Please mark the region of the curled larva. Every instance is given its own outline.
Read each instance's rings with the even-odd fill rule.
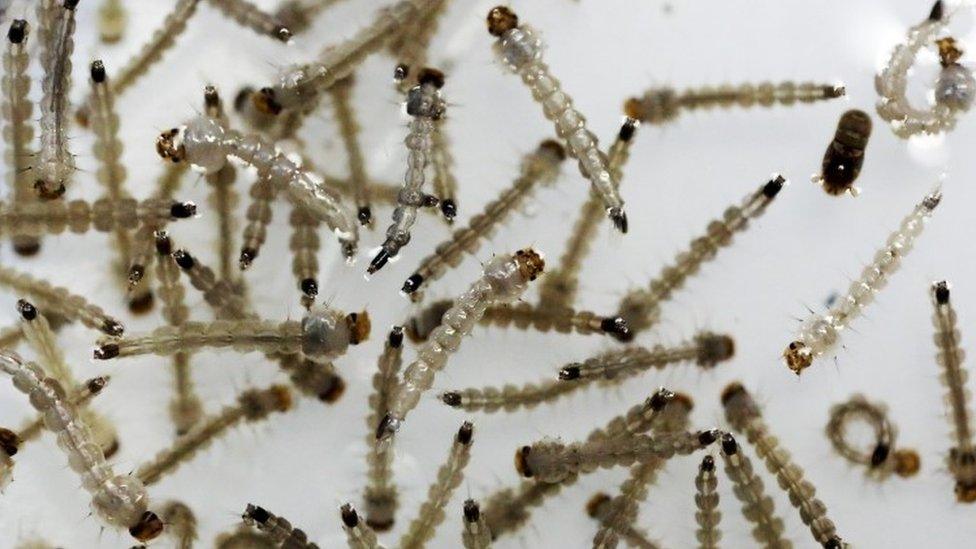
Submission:
[[[864,466],[869,477],[878,480],[888,479],[893,472],[902,477],[909,477],[917,474],[920,468],[920,457],[915,450],[896,447],[897,430],[888,418],[886,406],[868,401],[862,394],[856,394],[847,400],[830,407],[828,424],[825,429],[828,439],[837,453],[852,463]],[[866,448],[852,443],[848,440],[848,427],[858,422],[866,424],[874,435],[874,444]]]

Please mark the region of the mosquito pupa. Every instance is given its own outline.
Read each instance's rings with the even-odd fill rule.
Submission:
[[[362,520],[352,505],[347,502],[340,507],[340,513],[348,544],[351,549],[376,549],[380,548],[375,531],[368,523],[368,521]]]
[[[441,323],[430,335],[430,339],[417,350],[417,359],[408,366],[403,375],[403,380],[389,410],[377,427],[376,439],[387,439],[397,432],[408,413],[418,405],[421,397],[433,384],[436,373],[446,367],[449,356],[458,350],[464,337],[468,335],[490,304],[517,300],[527,288],[529,282],[534,281],[544,270],[544,261],[538,253],[530,248],[518,251],[514,254],[504,254],[495,257],[487,264],[481,277],[465,292],[456,299],[453,306],[445,312]]]
[[[237,398],[237,404],[227,406],[216,414],[203,418],[185,434],[177,438],[171,447],[162,451],[149,461],[137,468],[135,475],[145,485],[155,484],[164,476],[173,472],[181,465],[192,459],[198,451],[206,447],[215,439],[237,425],[245,421],[251,423],[267,419],[272,412],[286,412],[292,407],[292,395],[287,387],[280,385],[274,385],[264,390],[253,389],[242,392]]]
[[[847,294],[823,315],[813,315],[803,322],[795,340],[788,344],[783,354],[787,367],[799,376],[815,359],[832,350],[839,342],[840,332],[862,313],[864,308],[873,301],[876,293],[883,289],[892,275],[900,268],[902,260],[912,249],[917,238],[925,228],[926,222],[942,199],[941,190],[937,189],[924,197],[902,221],[897,229],[888,236],[885,246],[876,252],[873,262],[864,268],[859,279],[853,281],[848,288]]]
[[[102,43],[111,44],[119,42],[123,37],[127,23],[127,12],[121,0],[102,0],[98,10],[98,29],[99,37]]]
[[[481,324],[506,327],[510,325],[523,330],[530,328],[543,332],[576,333],[582,335],[609,335],[623,341],[632,339],[628,323],[620,316],[601,316],[591,311],[568,308],[540,308],[527,303],[514,303],[489,306],[481,320]]]
[[[613,502],[613,498],[609,495],[601,492],[596,494],[587,502],[586,507],[587,514],[602,524],[605,523],[610,513]],[[641,549],[656,549],[660,546],[648,539],[646,534],[631,524],[627,524],[622,527],[618,537],[624,539],[629,546]],[[616,546],[616,540],[610,544],[603,543],[600,547],[605,547]]]
[[[368,399],[370,411],[366,419],[368,429],[367,438],[367,483],[363,496],[365,507],[367,525],[378,531],[386,531],[393,527],[398,501],[398,492],[392,478],[392,465],[393,453],[382,449],[379,445],[373,444],[375,427],[388,411],[390,404],[399,384],[399,372],[402,364],[403,330],[402,326],[393,326],[384,345],[384,349],[378,360],[377,370],[372,379],[373,390]]]
[[[379,251],[374,257],[366,271],[371,274],[379,270],[391,259],[397,256],[400,250],[409,243],[411,236],[411,229],[416,220],[419,208],[432,200],[422,191],[426,180],[425,169],[430,163],[433,139],[432,135],[438,131],[437,121],[443,117],[446,109],[446,104],[440,93],[444,83],[444,74],[434,69],[424,69],[418,79],[418,85],[410,89],[407,95],[406,110],[411,117],[408,134],[404,142],[407,148],[407,168],[393,216],[393,222],[386,231],[386,237]]]
[[[210,173],[218,170],[226,164],[228,156],[234,156],[257,169],[260,177],[267,178],[277,193],[284,190],[294,205],[305,207],[317,219],[329,226],[339,240],[344,256],[350,259],[355,253],[358,241],[358,228],[353,217],[342,203],[338,194],[324,186],[316,175],[302,168],[276,149],[273,145],[254,135],[245,136],[234,130],[223,128],[217,121],[205,116],[198,116],[181,129],[168,130],[157,139],[157,150],[161,156],[174,162],[185,161]]]
[[[14,463],[11,457],[17,454],[21,441],[16,433],[6,428],[0,427],[0,492],[7,487],[13,479],[12,474]]]
[[[424,13],[415,17],[394,40],[388,44],[388,49],[397,61],[395,79],[401,92],[406,92],[412,84],[411,73],[417,73],[419,67],[427,66],[430,44],[439,27],[439,23],[449,4],[449,0],[435,0]]]
[[[472,255],[478,252],[482,240],[490,239],[493,232],[513,212],[517,210],[539,185],[550,185],[558,178],[561,163],[565,156],[563,147],[555,140],[547,140],[538,145],[537,149],[523,158],[520,176],[493,201],[488,203],[482,212],[473,217],[466,227],[456,230],[451,238],[438,245],[434,253],[423,259],[418,267],[402,286],[402,291],[411,295],[425,285],[442,277],[449,269],[457,267],[461,262],[465,253]]]
[[[7,35],[8,43],[4,51],[3,64],[5,71],[2,81],[2,101],[3,133],[7,166],[7,178],[13,203],[18,205],[37,200],[37,196],[33,189],[33,179],[30,173],[31,161],[33,154],[31,147],[34,135],[34,128],[31,122],[33,111],[33,103],[28,96],[31,86],[31,78],[28,72],[29,58],[27,50],[27,43],[30,27],[26,20],[17,19],[12,22]],[[13,248],[16,253],[23,256],[32,256],[40,250],[40,239],[30,235],[13,234]]]
[[[228,281],[219,279],[210,267],[202,263],[187,251],[179,249],[171,253],[172,259],[187,277],[194,288],[203,294],[204,300],[214,311],[216,317],[221,320],[237,320],[245,318],[256,318],[256,316],[248,314],[246,300],[236,290],[234,286]]]
[[[123,335],[124,326],[116,319],[107,315],[101,308],[88,302],[85,298],[71,293],[65,288],[54,286],[46,280],[37,279],[28,274],[17,271],[0,265],[0,285],[9,289],[20,295],[29,297],[44,310],[60,316],[72,321],[77,320],[87,327],[101,331],[108,335],[115,337]]]
[[[784,525],[782,519],[776,515],[774,501],[766,493],[762,479],[755,474],[751,461],[743,452],[733,436],[725,433],[722,438],[721,445],[726,474],[733,484],[733,492],[742,504],[742,515],[751,523],[755,525],[751,532],[754,539],[764,547],[771,549],[792,549],[792,542],[783,538]]]
[[[293,527],[290,522],[279,516],[274,515],[262,507],[248,503],[242,517],[244,523],[254,527],[270,536],[274,541],[277,547],[287,547],[291,549],[318,549],[317,545],[308,541],[306,533],[300,529]]]
[[[492,542],[492,535],[488,526],[485,518],[481,513],[479,504],[472,499],[468,499],[464,502],[462,515],[463,521],[462,542],[464,549],[490,549]]]
[[[589,197],[582,206],[576,222],[567,240],[566,247],[559,261],[558,267],[547,274],[540,287],[539,307],[545,309],[567,307],[573,305],[579,284],[578,278],[581,265],[588,254],[597,231],[598,224],[603,214],[602,200],[596,194],[591,192]],[[622,180],[622,169],[629,157],[629,151],[638,123],[634,118],[627,118],[621,127],[615,140],[608,152],[608,168],[617,175],[618,185]]]
[[[117,199],[102,198],[91,202],[83,200],[34,202],[19,205],[0,202],[0,232],[7,231],[33,235],[60,234],[66,230],[78,234],[92,230],[100,232],[133,231],[145,226],[164,226],[171,221],[190,218],[196,214],[196,206],[191,202],[182,202],[170,200],[150,199],[140,201],[130,198]]]
[[[623,202],[618,193],[618,180],[608,167],[606,155],[600,150],[597,137],[587,128],[585,117],[575,109],[571,98],[562,90],[559,80],[553,76],[543,58],[544,43],[534,30],[525,25],[520,25],[517,15],[508,7],[498,6],[489,11],[487,19],[489,33],[497,38],[494,48],[496,57],[507,67],[518,75],[529,88],[535,100],[542,106],[545,116],[554,123],[557,135],[565,141],[567,154],[578,160],[580,172],[590,181],[593,190],[601,199],[607,214],[617,230],[626,234],[628,225]]]
[[[832,406],[829,412],[829,419],[825,430],[828,439],[837,453],[854,464],[865,466],[869,477],[879,480],[889,477],[892,472],[902,477],[909,477],[917,474],[920,468],[920,457],[915,450],[895,447],[897,429],[888,419],[886,406],[870,402],[862,394],[856,394],[846,401]],[[851,443],[847,437],[848,426],[857,422],[866,423],[873,432],[875,439],[872,446],[865,448]]]
[[[847,192],[855,196],[859,193],[859,189],[853,186],[860,173],[863,164],[865,151],[872,128],[871,118],[864,111],[853,109],[847,111],[841,116],[832,141],[831,141],[823,158],[821,174],[815,179],[827,193],[835,196]]]
[[[291,213],[289,220],[292,230],[289,246],[292,252],[292,271],[296,278],[298,288],[302,293],[301,302],[304,307],[311,308],[318,293],[318,276],[319,268],[317,256],[320,246],[320,242],[317,232],[320,223],[303,207],[294,207]]]
[[[715,470],[715,461],[711,455],[706,455],[701,462],[694,482],[696,490],[694,499],[696,506],[695,519],[697,524],[696,537],[700,549],[717,549],[722,536],[720,525],[722,514],[718,507],[720,498],[717,490],[718,480]]]
[[[210,5],[214,6],[226,16],[235,21],[244,27],[250,29],[260,35],[267,36],[286,43],[290,41],[292,33],[274,14],[265,12],[247,0],[209,0]]]
[[[948,468],[956,481],[955,490],[957,501],[969,503],[976,501],[976,446],[973,442],[973,434],[970,405],[971,394],[966,388],[968,373],[963,367],[965,353],[961,346],[961,334],[957,324],[957,315],[950,301],[950,287],[947,281],[934,282],[931,288],[934,307],[933,322],[935,327],[934,340],[937,348],[936,361],[943,370],[941,378],[948,391],[945,400],[951,411],[953,431],[955,446],[951,447],[947,460]]]
[[[469,422],[464,422],[455,437],[446,461],[438,470],[436,480],[428,489],[427,498],[419,507],[417,517],[413,520],[400,540],[399,546],[403,549],[418,549],[426,546],[427,542],[434,536],[437,528],[445,518],[444,510],[455,490],[464,479],[464,471],[470,459],[470,451],[473,440],[473,425]]]
[[[230,533],[226,532],[219,535],[215,541],[215,549],[277,549],[279,546],[272,538],[263,532],[256,531],[244,525],[240,525],[236,531]]]
[[[769,472],[776,476],[778,484],[788,494],[791,504],[797,509],[803,523],[809,527],[814,539],[826,547],[840,547],[841,539],[837,534],[835,525],[827,515],[826,505],[816,497],[816,488],[804,478],[802,469],[792,461],[790,453],[779,445],[778,439],[772,435],[764,422],[758,405],[744,387],[738,383],[732,383],[724,389],[721,397],[725,412],[726,419],[735,431],[745,435],[756,451],[758,457],[764,461]]]
[[[110,378],[107,376],[102,376],[90,379],[80,385],[75,386],[68,396],[68,401],[76,408],[82,407],[86,406],[91,399],[100,394],[108,383]],[[17,432],[21,444],[37,438],[43,430],[45,425],[44,414],[39,414],[39,417],[25,424]],[[99,444],[103,448],[106,446]]]
[[[716,87],[708,86],[686,89],[680,92],[671,87],[663,87],[648,89],[641,97],[632,97],[625,102],[624,109],[627,115],[647,124],[663,125],[674,121],[682,112],[716,107],[727,109],[732,107],[749,108],[756,106],[769,108],[776,105],[791,106],[796,103],[810,103],[843,97],[847,94],[844,86],[806,82],[797,83],[792,81],[774,82],[766,81],[758,84],[746,83],[738,85],[725,84]]]
[[[357,218],[362,225],[369,227],[372,223],[372,209],[368,181],[363,153],[360,145],[359,136],[361,129],[352,106],[351,97],[354,80],[352,75],[337,82],[329,91],[331,97],[336,120],[347,156],[347,161],[349,172],[349,182],[352,188],[352,192],[357,209]]]
[[[235,213],[239,200],[235,187],[237,171],[232,164],[228,163],[217,171],[206,176],[206,180],[211,189],[208,201],[216,214],[219,239],[218,250],[220,278],[229,282],[239,279],[233,266],[233,233],[236,224]],[[214,86],[208,84],[204,91],[204,111],[207,116],[227,125],[227,118],[220,95]]]
[[[781,176],[777,175],[744,198],[740,205],[733,205],[726,209],[721,218],[710,221],[705,234],[692,240],[688,249],[676,255],[672,264],[664,267],[646,289],[630,291],[620,302],[618,313],[627,322],[632,334],[648,329],[659,321],[661,304],[670,299],[673,293],[682,288],[689,278],[698,272],[703,264],[714,259],[718,252],[732,244],[734,235],[744,231],[750,226],[749,221],[762,215],[782,189],[787,181]]]
[[[29,401],[36,410],[44,415],[46,427],[57,436],[59,447],[67,454],[69,467],[82,477],[82,485],[92,496],[92,505],[102,521],[110,526],[128,528],[130,535],[143,542],[156,538],[163,531],[163,523],[156,514],[148,510],[148,497],[145,488],[138,478],[127,475],[115,475],[99,447],[93,440],[88,426],[78,417],[74,407],[65,397],[65,390],[59,382],[46,376],[37,364],[23,362],[19,356],[9,351],[0,351],[0,371],[12,377],[15,388],[30,396]]]
[[[167,534],[174,539],[176,549],[192,549],[194,542],[197,538],[197,520],[193,512],[187,505],[177,501],[170,501],[163,505],[160,511],[160,516],[167,527]]]
[[[298,34],[307,30],[318,15],[327,8],[338,2],[338,0],[285,0],[279,4],[274,17],[279,21],[294,34]]]

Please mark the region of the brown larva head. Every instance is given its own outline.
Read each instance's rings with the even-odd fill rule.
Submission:
[[[548,139],[539,144],[539,150],[541,153],[550,154],[560,162],[566,159],[567,155],[564,146],[554,139]]]
[[[140,315],[145,314],[152,310],[154,303],[154,295],[152,291],[146,290],[139,292],[134,296],[128,300],[128,307],[131,312],[136,315]]]
[[[272,403],[275,410],[280,412],[284,412],[288,410],[292,407],[293,401],[291,391],[287,386],[281,385],[273,385],[270,389],[269,394],[272,399]]]
[[[939,52],[940,62],[943,67],[947,67],[951,65],[956,64],[964,52],[957,46],[956,41],[953,37],[949,36],[936,40],[936,42]]]
[[[612,499],[607,493],[598,492],[591,497],[587,502],[585,508],[588,515],[592,518],[597,518],[600,514],[601,509]]]
[[[748,395],[743,385],[738,382],[732,382],[724,388],[721,394],[721,402],[723,406],[729,406],[731,401],[736,398],[743,395]]]
[[[417,80],[418,84],[423,85],[427,84],[432,85],[439,90],[444,86],[445,80],[445,76],[443,72],[434,68],[425,67],[418,73]]]
[[[506,32],[517,27],[519,23],[518,17],[510,8],[503,6],[496,6],[490,10],[487,16],[487,24],[488,32],[492,35],[498,37],[502,36]]]
[[[340,377],[336,375],[331,378],[332,382],[328,388],[328,389],[318,395],[318,398],[324,402],[330,404],[337,402],[344,394],[346,387],[344,380]]]
[[[33,238],[18,238],[16,235],[13,239],[13,249],[16,254],[25,257],[30,257],[36,255],[40,250],[40,241]]]
[[[527,458],[531,452],[531,446],[523,446],[516,451],[514,458],[515,467],[517,472],[524,477],[529,478],[533,477],[534,473],[529,466]]]
[[[722,334],[716,334],[709,332],[697,335],[696,340],[699,348],[698,365],[704,367],[711,367],[718,363],[731,359],[734,355],[735,351],[735,342],[730,336]]]
[[[129,533],[136,539],[141,542],[146,542],[154,539],[160,535],[163,531],[164,525],[162,521],[156,514],[151,511],[145,511],[137,523],[129,528]]]
[[[265,114],[276,115],[280,114],[283,108],[276,100],[274,89],[266,87],[251,95],[252,103],[258,111]]]
[[[541,255],[530,248],[526,249],[520,250],[515,253],[515,260],[518,266],[520,274],[525,280],[533,281],[544,271],[545,263]]]
[[[14,456],[18,451],[20,440],[16,433],[8,429],[0,427],[0,450],[8,456]]]
[[[99,376],[101,377],[92,378],[85,382],[86,387],[88,391],[94,395],[98,395],[105,387],[108,383],[111,377],[107,376]]]
[[[350,344],[357,345],[362,342],[367,340],[371,331],[371,321],[368,312],[364,310],[362,312],[356,313],[349,313],[346,317],[346,321],[350,334]]]
[[[694,407],[694,403],[693,399],[689,395],[685,393],[678,392],[673,394],[674,395],[669,405],[670,407],[679,406],[689,413]]]
[[[624,113],[629,119],[640,120],[645,119],[645,112],[640,98],[636,97],[630,97],[625,102],[623,108]]]
[[[899,476],[907,478],[916,475],[920,469],[920,456],[914,449],[899,449],[894,454],[894,470]]]
[[[38,195],[43,200],[55,200],[60,198],[66,193],[66,188],[62,182],[47,181],[38,179],[34,184],[34,188]]]
[[[976,502],[976,483],[957,481],[955,487],[955,493],[958,501],[962,503],[971,503]]]
[[[173,128],[163,132],[157,137],[156,144],[156,150],[158,155],[164,159],[176,163],[184,161],[186,156],[185,148],[180,141],[180,132],[178,128]]]
[[[799,376],[803,370],[810,366],[813,361],[813,354],[803,341],[792,341],[783,352],[783,356],[789,369]]]
[[[110,459],[116,455],[120,448],[120,442],[118,438],[114,436],[103,449],[103,454],[106,459]]]

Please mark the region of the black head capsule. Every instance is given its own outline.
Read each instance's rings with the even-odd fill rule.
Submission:
[[[16,433],[8,429],[0,427],[0,450],[8,456],[15,456],[19,450],[20,440]]]
[[[639,123],[635,118],[627,117],[624,123],[619,130],[618,137],[622,142],[630,142],[633,138],[636,132],[637,127]]]
[[[292,31],[288,28],[280,24],[275,30],[273,34],[280,41],[284,43],[288,43],[291,39],[293,35]]]
[[[68,10],[74,10],[77,6],[79,2],[79,0],[64,0],[63,7]]]
[[[930,12],[928,19],[931,21],[939,21],[943,19],[944,13],[944,7],[943,0],[937,0],[933,5]]]
[[[108,360],[117,357],[119,354],[119,345],[112,343],[108,343],[102,345],[94,350],[93,357],[97,360]]]
[[[833,139],[829,145],[823,159],[821,177],[823,189],[830,195],[838,195],[848,192],[856,194],[856,190],[853,185],[859,174],[863,164],[865,151],[872,129],[872,123],[868,114],[860,110],[853,109],[846,112],[841,116]]]
[[[262,525],[268,522],[271,517],[270,513],[265,509],[259,506],[248,504],[242,518],[252,520],[257,523]]]
[[[396,66],[394,70],[393,77],[395,82],[401,82],[405,80],[409,75],[410,69],[408,65],[401,63]]]
[[[715,467],[714,457],[708,455],[704,457],[700,467],[702,471],[708,471],[706,472],[714,471]]]
[[[170,212],[171,216],[176,219],[184,219],[196,216],[197,208],[194,202],[176,202],[171,205]]]
[[[252,248],[242,248],[239,257],[239,266],[241,270],[245,270],[250,267],[253,262],[256,258],[258,254],[257,250]]]
[[[415,292],[420,288],[423,283],[424,279],[420,274],[413,274],[405,281],[401,289],[405,294],[411,294]]]
[[[775,198],[785,185],[786,181],[781,175],[777,175],[774,179],[770,180],[763,188],[762,192],[764,196],[770,199]]]
[[[724,454],[729,456],[737,454],[738,450],[738,445],[733,436],[727,433],[722,436],[721,442],[722,450]]]
[[[100,84],[105,82],[106,78],[106,73],[104,65],[101,60],[96,60],[91,63],[90,68],[90,76],[93,82]]]
[[[426,208],[433,208],[437,207],[440,202],[439,198],[433,195],[425,194],[422,198],[421,207]]]
[[[388,412],[382,419],[377,427],[375,438],[378,440],[383,440],[392,436],[399,429],[399,421],[394,418]]]
[[[662,411],[675,396],[675,394],[667,389],[661,388],[649,398],[649,404],[652,410],[657,411]]]
[[[383,247],[372,260],[367,269],[367,274],[372,274],[383,268],[392,257],[388,251]]]
[[[950,297],[950,290],[947,281],[940,281],[933,284],[934,295],[937,305],[945,305],[949,303]]]
[[[842,549],[844,546],[842,539],[836,536],[834,536],[827,541],[822,544],[825,549]]]
[[[154,233],[155,245],[158,254],[165,256],[168,256],[172,254],[172,242],[168,235],[167,231],[157,231]]]
[[[141,281],[145,274],[145,266],[136,264],[135,264],[130,267],[128,274],[128,280],[131,286],[137,284]]]
[[[318,284],[316,280],[311,278],[303,279],[300,284],[300,289],[306,296],[313,297],[317,296],[318,292]]]
[[[344,525],[348,528],[356,528],[359,523],[359,516],[355,509],[349,504],[343,504],[340,509],[341,517]]]
[[[172,256],[176,262],[179,267],[184,270],[192,269],[195,265],[195,261],[193,257],[185,250],[180,249],[173,252]]]
[[[389,334],[387,344],[392,348],[400,348],[402,345],[404,337],[404,330],[403,326],[394,326],[391,330]]]
[[[698,442],[703,446],[707,446],[715,442],[719,438],[720,432],[714,429],[709,430],[701,431],[698,434]]]
[[[569,381],[579,379],[581,374],[579,365],[572,365],[563,368],[559,371],[558,376],[560,380],[565,381]]]
[[[14,44],[21,44],[26,38],[29,32],[29,26],[26,20],[20,19],[15,19],[11,24],[8,33],[8,40]]]
[[[462,398],[460,393],[456,392],[446,392],[441,395],[441,400],[447,405],[453,407],[460,407],[462,402]]]
[[[480,518],[480,507],[473,499],[467,499],[463,505],[463,511],[464,519],[469,523],[476,523]]]
[[[40,250],[41,246],[39,240],[32,239],[27,241],[23,241],[19,239],[14,241],[13,248],[15,253],[23,257],[30,257],[36,255]]]
[[[22,318],[27,321],[32,321],[36,319],[38,314],[37,310],[33,304],[25,300],[21,299],[17,301],[17,309]]]
[[[886,444],[878,444],[871,453],[870,462],[871,467],[877,467],[883,464],[887,460],[890,453],[890,447]]]
[[[608,214],[615,228],[625,235],[628,231],[628,219],[626,214],[622,209],[616,208],[609,208]]]
[[[370,225],[372,222],[372,217],[371,208],[367,206],[359,208],[357,213],[357,217],[361,225],[366,226]]]
[[[116,320],[110,319],[106,319],[103,323],[102,327],[102,331],[108,335],[115,337],[119,337],[123,335],[124,331],[124,326]]]
[[[623,341],[630,335],[630,330],[625,318],[619,317],[606,317],[601,320],[600,329],[605,333],[610,334]]]
[[[457,442],[464,445],[468,445],[472,442],[473,438],[473,423],[465,421],[462,425],[459,430],[457,434]]]
[[[446,199],[440,202],[440,208],[443,215],[447,221],[452,222],[457,214],[457,207],[455,201],[452,199]]]

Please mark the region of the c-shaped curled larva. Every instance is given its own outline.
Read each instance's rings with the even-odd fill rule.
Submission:
[[[616,228],[623,233],[627,232],[628,222],[618,190],[619,183],[615,174],[609,169],[606,155],[600,150],[597,137],[587,128],[585,117],[575,109],[571,98],[562,90],[559,80],[552,76],[548,66],[543,59],[543,42],[534,30],[524,25],[520,25],[517,15],[507,7],[497,6],[489,12],[487,19],[489,33],[497,38],[494,49],[497,58],[507,67],[520,76],[532,93],[534,99],[542,106],[545,116],[555,124],[557,135],[565,141],[567,153],[578,161],[581,174],[590,181],[593,190],[601,199],[608,215]]]
[[[92,505],[102,521],[111,526],[128,528],[129,533],[138,540],[144,542],[156,538],[163,530],[163,523],[157,515],[148,509],[149,499],[144,486],[136,477],[125,475],[115,476],[101,449],[93,440],[88,426],[78,418],[75,408],[68,400],[64,388],[55,380],[46,376],[39,366],[31,362],[26,363],[16,354],[8,350],[0,350],[0,371],[9,376],[17,389],[30,397],[29,401],[36,410],[44,415],[46,427],[56,435],[59,447],[67,454],[69,467],[81,476],[83,486],[92,496]]]
[[[869,402],[862,394],[856,394],[846,401],[832,406],[829,412],[829,419],[825,429],[827,437],[836,451],[843,457],[853,463],[864,466],[869,477],[878,480],[887,479],[893,472],[902,477],[909,477],[917,474],[920,468],[920,457],[914,449],[896,448],[897,430],[888,418],[885,405]],[[874,434],[874,444],[866,448],[857,446],[848,441],[847,432],[849,425],[858,422],[866,423]]]
[[[403,380],[387,413],[377,427],[376,436],[378,440],[387,439],[397,432],[409,412],[417,406],[422,395],[432,387],[436,373],[445,368],[450,355],[457,351],[464,337],[469,334],[491,303],[515,301],[524,293],[530,281],[534,280],[543,272],[544,262],[541,256],[532,249],[524,249],[512,254],[496,256],[487,264],[481,277],[464,293],[459,296],[452,307],[445,312],[440,326],[431,333],[429,339],[417,350],[417,359],[408,366],[403,375]]]
[[[292,549],[318,549],[317,545],[308,541],[307,535],[303,530],[293,527],[289,521],[279,516],[274,515],[262,507],[248,503],[242,517],[244,523],[255,527],[260,531],[268,534],[275,543],[276,547]]]
[[[7,35],[8,43],[3,56],[4,74],[2,78],[2,94],[3,139],[5,145],[6,177],[10,190],[8,194],[14,204],[22,205],[37,200],[30,172],[34,128],[32,123],[33,103],[28,96],[31,86],[31,77],[28,71],[29,61],[27,42],[30,27],[24,19],[17,19],[12,22]],[[33,236],[15,234],[13,238],[13,248],[16,253],[23,256],[32,256],[40,250],[40,239]]]
[[[206,116],[197,116],[180,129],[174,129],[163,133],[157,140],[157,152],[164,158],[176,162],[186,161],[210,174],[226,165],[229,156],[234,156],[258,169],[258,177],[267,178],[275,188],[275,192],[285,191],[294,205],[305,207],[311,215],[325,223],[335,234],[347,259],[353,257],[356,251],[358,242],[358,226],[354,217],[347,209],[336,192],[326,187],[317,176],[301,167],[260,137],[255,135],[243,135],[235,130],[223,128],[218,121]]]

